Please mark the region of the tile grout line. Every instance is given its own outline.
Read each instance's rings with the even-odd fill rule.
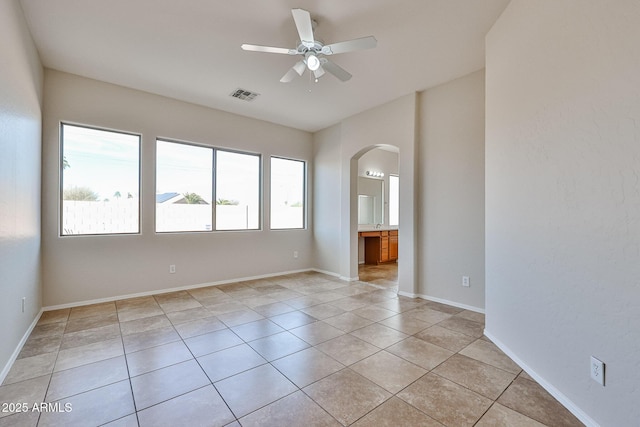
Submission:
[[[47,401],[47,395],[49,391],[55,370],[56,365],[59,357],[60,349],[64,335],[64,329],[61,337],[60,344],[56,353],[56,357],[52,367],[52,370],[49,379],[42,401],[45,402]],[[39,426],[42,416],[42,412],[38,414],[38,418],[36,422],[36,426]],[[67,316],[67,321],[64,323],[68,322],[69,316]],[[65,331],[66,329],[66,324],[65,325]],[[69,314],[70,316],[70,311]]]
[[[440,375],[434,372],[433,371],[450,359],[452,357],[459,354],[464,357],[474,361],[481,364],[481,365],[497,369],[503,372],[507,373],[512,374],[512,372],[507,371],[501,367],[495,366],[482,360],[460,354],[460,352],[467,348],[471,345],[482,339],[478,337],[467,335],[469,338],[473,338],[472,342],[468,344],[460,350],[456,351],[452,351],[439,345],[415,336],[425,330],[430,328],[434,326],[438,326],[454,332],[460,333],[460,331],[453,329],[449,327],[440,325],[443,322],[455,316],[460,313],[464,312],[464,309],[455,314],[442,312],[451,315],[446,319],[444,319],[437,323],[428,326],[412,334],[409,334],[399,329],[394,328],[381,323],[389,318],[401,315],[405,313],[410,310],[399,311],[391,310],[394,314],[386,318],[380,319],[376,321],[357,314],[358,313],[354,313],[361,308],[354,308],[356,309],[346,310],[345,309],[344,313],[338,314],[333,315],[326,318],[320,319],[316,318],[313,322],[307,324],[284,328],[284,331],[278,333],[287,332],[296,337],[306,343],[308,346],[303,349],[300,349],[288,354],[281,356],[276,359],[271,360],[267,360],[264,364],[258,366],[263,366],[268,364],[270,367],[274,369],[291,383],[295,386],[295,390],[285,395],[280,397],[274,401],[266,404],[260,407],[255,409],[248,413],[242,416],[245,416],[277,402],[290,396],[298,391],[302,391],[307,398],[311,399],[312,402],[320,407],[326,413],[334,420],[336,419],[323,407],[310,396],[304,392],[303,388],[300,387],[296,384],[286,375],[275,366],[273,362],[287,357],[309,349],[314,349],[321,352],[324,355],[342,365],[344,366],[339,370],[328,375],[329,376],[348,369],[353,372],[354,372],[359,376],[376,385],[381,388],[387,392],[390,392],[386,388],[378,384],[374,381],[362,375],[355,371],[353,371],[352,366],[360,362],[361,361],[380,353],[380,352],[385,351],[407,362],[414,366],[420,367],[420,368],[424,369],[424,368],[406,359],[402,356],[397,355],[393,353],[388,352],[388,348],[395,345],[407,340],[411,337],[419,339],[431,345],[435,345],[437,347],[448,351],[453,353],[445,359],[429,370],[426,370],[426,372],[418,378],[405,385],[402,389],[395,393],[391,392],[389,397],[379,404],[372,409],[361,415],[358,419],[352,422],[356,422],[369,414],[374,411],[378,408],[383,404],[399,394],[428,374],[432,373],[437,376],[453,383],[469,391],[479,395],[486,398],[487,397],[465,386],[447,378]],[[326,353],[318,348],[315,348],[319,345],[337,338],[348,335],[357,339],[363,340],[361,338],[353,334],[353,333],[373,325],[379,325],[407,335],[406,337],[398,341],[394,342],[389,345],[385,347],[379,347],[374,344],[373,346],[377,349],[375,352],[355,361],[349,365],[344,365],[340,362],[332,357],[330,354]],[[350,313],[361,318],[372,322],[371,324],[364,326],[358,328],[347,332],[337,327],[342,333],[336,337],[331,338],[327,340],[320,341],[315,344],[310,343],[296,335],[291,330],[304,326],[313,324],[321,321],[323,322],[327,319],[334,317],[339,316],[346,313]],[[200,362],[191,349],[187,344],[184,337],[177,331],[176,326],[171,319],[167,316],[174,311],[167,312],[156,300],[154,295],[154,299],[158,304],[163,312],[163,316],[170,320],[168,321],[172,327],[173,332],[175,332],[179,338],[179,341],[173,341],[176,342],[180,342],[184,346],[185,346],[197,364],[199,368],[204,374],[209,381],[209,384],[213,385],[213,386],[216,391],[220,396],[225,403],[226,406],[229,410],[237,422],[239,422],[239,418],[233,412],[229,406],[227,402],[222,396],[213,382],[207,373],[204,369]],[[252,342],[263,338],[267,338],[275,334],[266,335],[263,337],[256,338],[252,340],[248,340],[248,341],[244,339],[234,330],[232,328],[255,322],[254,320],[247,322],[240,323],[236,325],[232,326],[220,320],[225,327],[225,328],[221,330],[227,330],[232,332],[234,336],[235,336],[240,340],[241,344],[234,345],[223,349],[217,350],[213,352],[202,355],[199,357],[203,357],[207,355],[212,354],[232,348],[242,345],[247,345],[255,351],[257,351],[249,344]],[[134,406],[134,410],[136,415],[136,419],[139,424],[138,411],[137,406],[135,401],[135,397],[133,393],[132,380],[129,362],[125,348],[124,341],[124,336],[122,332],[122,328],[121,326],[122,322],[120,322],[118,314],[117,305],[116,307],[116,315],[118,318],[118,322],[120,334],[119,333],[120,341],[121,346],[122,344],[123,353],[123,357],[124,357],[127,370],[127,374],[129,382],[130,389]],[[308,306],[303,307],[299,308],[291,307],[293,311],[291,312],[295,312],[302,313],[308,315],[303,310],[319,305],[327,304],[333,307],[340,308],[331,304],[333,302],[341,300],[348,298],[353,298],[358,295],[362,295],[363,293],[350,295],[341,294],[342,297],[324,302],[322,300],[318,300],[314,303]],[[496,399],[487,398],[492,401],[490,406],[481,414],[480,414],[478,419],[473,423],[475,424],[481,420],[486,414],[495,404],[500,398],[513,384],[521,374],[523,370],[520,370],[504,389],[500,393]],[[372,299],[368,300],[364,298],[359,299],[365,304],[362,308],[373,307],[379,307],[378,304],[382,304],[384,302],[393,298],[386,299],[379,301],[375,301],[372,294]],[[56,359],[53,364],[53,368],[54,370],[60,355],[60,348],[62,345],[62,341],[67,333],[65,333],[68,327],[68,322],[71,317],[71,309],[67,317],[67,321],[65,325],[65,328],[62,334],[61,342],[56,353]],[[311,286],[320,283],[325,283],[321,281],[314,281],[305,283],[301,281],[296,283],[303,283],[298,287],[289,288],[285,286],[286,289],[296,292],[294,289],[303,288]],[[312,299],[315,294],[320,294],[325,293],[332,292],[332,288],[327,288],[319,292],[312,293],[306,294],[303,293],[300,297],[290,298],[291,299],[308,297]],[[158,402],[149,407],[152,407],[188,393],[201,389],[208,386],[208,383],[207,385],[200,387],[162,401],[163,402]],[[250,306],[246,306],[246,310],[254,312],[260,314],[265,319],[270,321],[273,316],[263,315],[254,309],[263,306],[261,305],[252,307]],[[45,390],[45,399],[47,394],[52,383],[52,378],[54,374],[53,369],[50,375],[49,381]],[[242,300],[246,298],[242,297],[233,297],[233,292],[229,292],[231,299],[237,302],[242,305]],[[149,347],[139,349],[131,353],[131,354],[151,348],[160,347],[158,346],[167,345],[166,344],[161,344],[153,345]],[[267,305],[279,303],[283,304],[287,306],[290,305],[285,302],[288,300],[277,300],[272,303],[264,304],[262,305]],[[244,369],[246,370],[239,372],[233,374],[228,377],[223,378],[218,381],[220,381],[248,371],[255,368]],[[401,399],[401,400],[417,410],[433,419],[430,415]],[[189,294],[193,299],[197,301],[200,306],[207,310],[208,310],[208,307],[203,305],[200,300],[196,298]],[[322,380],[328,377],[324,375],[324,377],[314,381],[306,385],[305,388]],[[482,323],[474,320],[468,319],[464,317],[460,317],[466,321],[476,323],[481,325]],[[197,336],[205,335],[211,332],[205,332],[188,338],[198,337]],[[437,308],[423,304],[426,308],[432,309],[438,311]],[[518,411],[511,409],[515,412],[525,417],[529,418],[527,415],[523,414]],[[180,323],[186,323],[194,321],[200,320],[198,317],[197,319],[193,319]],[[40,423],[41,414],[39,414],[37,423]],[[268,298],[269,292],[268,292],[263,295],[259,296],[264,296]],[[217,316],[212,314],[211,318],[215,318],[219,320]],[[370,345],[373,344],[364,339],[363,341]],[[176,364],[182,362],[177,362],[167,366],[172,366]],[[149,372],[161,369],[166,368],[166,367],[155,369]],[[378,288],[387,291],[388,291],[388,288]],[[181,310],[176,310],[176,312],[181,311],[190,310],[188,309]],[[258,288],[248,287],[251,289],[255,289]],[[335,327],[330,324],[325,322],[328,325]],[[79,365],[79,366],[84,366],[88,364]],[[124,416],[125,417],[133,414],[129,414]],[[159,328],[154,328],[150,330],[158,329]],[[82,393],[86,393],[87,391],[83,391]],[[378,292],[376,291],[368,291],[371,292]],[[387,308],[381,307],[380,308],[386,309]],[[461,334],[466,335],[465,332]],[[136,318],[131,320],[137,320]],[[91,363],[97,363],[96,361]],[[72,367],[67,369],[73,369]],[[90,391],[96,389],[92,389],[88,391]],[[94,328],[88,328],[91,329],[96,329]],[[81,329],[79,332],[84,330]],[[419,318],[415,320],[420,320]],[[142,332],[147,332],[146,330]],[[410,309],[412,310],[416,308]],[[281,327],[281,325],[277,325]],[[262,356],[259,352],[260,356]],[[251,298],[253,297],[246,297]],[[114,303],[115,306],[115,300]]]
[[[132,403],[133,403],[134,414],[136,418],[136,422],[139,427],[140,423],[138,414],[137,405],[133,389],[131,378],[131,374],[124,341],[124,337],[122,331],[121,323],[116,302],[114,302],[116,309],[116,315],[118,319],[118,325],[120,332],[120,337],[125,364],[127,371],[127,377],[131,394]]]

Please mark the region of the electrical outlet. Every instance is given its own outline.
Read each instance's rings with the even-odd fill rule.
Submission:
[[[170,265],[169,268],[169,273],[172,274],[176,273],[176,266],[174,265]]]
[[[470,285],[470,280],[469,276],[462,276],[462,286],[465,287],[469,287]]]
[[[298,251],[294,251],[293,254],[293,256],[296,260],[298,257]]]
[[[595,357],[591,356],[591,367],[590,371],[592,379],[598,383],[603,386],[605,385],[605,364],[601,361]]]

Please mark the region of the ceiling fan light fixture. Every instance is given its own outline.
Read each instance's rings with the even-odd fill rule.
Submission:
[[[320,66],[320,61],[316,55],[311,52],[308,52],[306,56],[306,62],[307,66],[310,71],[317,71]]]
[[[326,72],[330,73],[343,83],[347,81],[353,76],[338,65],[328,60],[325,56],[373,48],[378,44],[374,36],[369,36],[325,45],[322,41],[315,38],[314,33],[316,24],[308,11],[301,9],[291,9],[292,14],[300,42],[295,49],[248,44],[240,45],[243,50],[250,51],[303,56],[280,80],[283,84],[290,82],[297,76],[302,76],[307,68],[310,72],[310,78],[316,80]]]

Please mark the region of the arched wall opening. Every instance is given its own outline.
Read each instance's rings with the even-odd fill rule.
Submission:
[[[373,148],[384,146],[392,146],[398,148],[398,172],[402,179],[400,183],[400,212],[398,236],[398,258],[400,262],[398,272],[399,295],[413,296],[417,295],[417,217],[416,213],[417,199],[417,115],[417,94],[413,93],[348,118],[337,125],[324,131],[317,136],[316,157],[319,175],[334,164],[333,173],[323,176],[327,183],[339,186],[339,193],[331,193],[328,187],[317,185],[318,189],[323,191],[321,199],[324,203],[317,205],[317,252],[322,258],[321,265],[338,272],[340,277],[346,280],[356,280],[358,275],[357,190],[358,159]],[[335,234],[324,231],[326,226],[334,226]],[[338,206],[338,213],[327,206]]]
[[[415,237],[414,193],[413,189],[414,175],[413,168],[402,166],[408,163],[412,166],[414,157],[400,147],[390,144],[372,144],[359,150],[351,156],[348,162],[348,171],[345,171],[349,177],[347,194],[343,195],[349,198],[343,205],[347,207],[348,229],[344,230],[348,236],[341,252],[347,256],[342,258],[349,261],[343,267],[343,275],[352,280],[358,279],[358,180],[359,160],[365,154],[376,148],[381,148],[398,152],[398,174],[401,180],[400,189],[399,235],[398,248],[399,255],[398,260],[398,294],[406,296],[415,296],[417,287],[417,275],[415,259]]]
[[[399,176],[399,147],[388,144],[378,144],[367,147],[356,154],[357,160],[356,191],[357,206],[355,212],[357,219],[357,226],[355,231],[358,236],[356,248],[358,260],[358,266],[357,275],[360,281],[374,284],[396,292],[398,287],[397,236],[399,221],[398,180]]]

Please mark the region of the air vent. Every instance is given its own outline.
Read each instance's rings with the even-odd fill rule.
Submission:
[[[239,88],[230,94],[230,96],[237,98],[241,100],[250,101],[254,100],[260,94]]]

